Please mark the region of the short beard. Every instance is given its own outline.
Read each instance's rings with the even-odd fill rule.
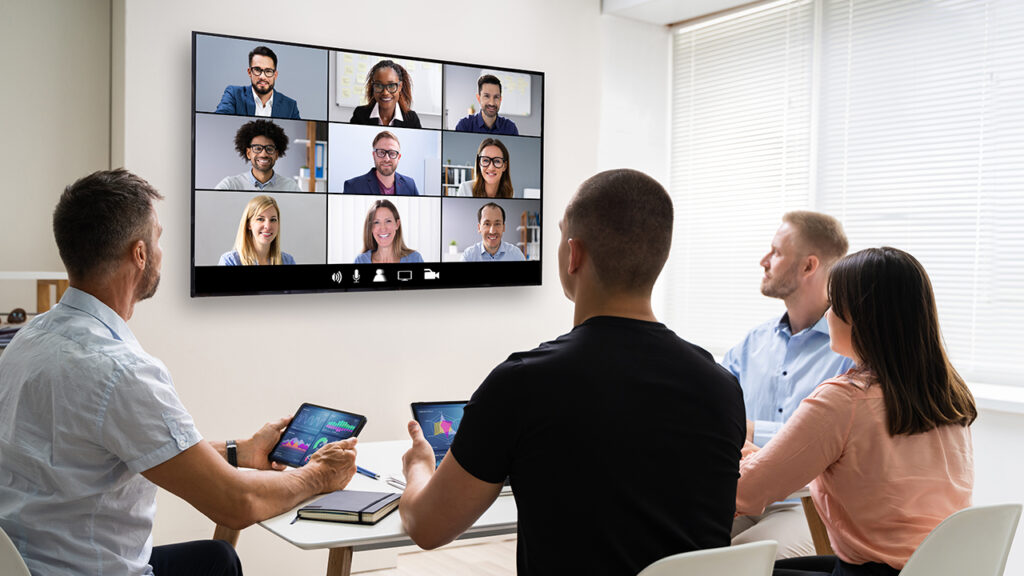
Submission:
[[[147,244],[147,261],[146,268],[143,273],[143,277],[136,295],[136,302],[141,301],[153,297],[157,290],[160,280],[160,274],[157,272],[152,264],[152,253]]]
[[[771,282],[767,282],[762,281],[761,287],[761,291],[764,296],[781,299],[785,299],[795,292],[797,288],[797,284],[795,275],[788,275],[790,276],[775,279]]]
[[[270,93],[273,89],[273,84],[268,83],[268,87],[265,89],[261,89],[256,83],[252,83],[252,87],[255,92],[260,95],[264,95]]]

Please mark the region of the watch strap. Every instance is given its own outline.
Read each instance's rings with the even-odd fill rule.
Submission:
[[[234,467],[238,468],[237,451],[237,444],[235,440],[226,440],[226,454],[228,463]]]

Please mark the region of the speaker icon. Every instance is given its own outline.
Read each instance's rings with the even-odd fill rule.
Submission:
[[[341,284],[343,280],[343,275],[341,271],[336,271],[331,277],[332,280],[336,283]]]

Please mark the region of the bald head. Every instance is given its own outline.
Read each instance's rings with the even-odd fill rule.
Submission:
[[[590,255],[598,280],[606,290],[617,292],[643,292],[651,289],[666,261],[670,250],[673,227],[673,203],[666,190],[653,178],[637,170],[618,169],[602,172],[584,181],[567,206],[565,214],[566,235],[582,242]]]

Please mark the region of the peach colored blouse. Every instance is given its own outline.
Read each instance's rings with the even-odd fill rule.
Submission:
[[[969,427],[949,424],[920,434],[891,437],[887,430],[882,392],[870,372],[855,369],[821,384],[804,400],[776,437],[764,447],[742,458],[737,494],[737,514],[760,514],[766,505],[782,499],[809,483],[813,501],[827,529],[832,548],[841,559],[850,563],[881,562],[900,570],[927,534],[950,514],[971,505],[973,481],[973,449]]]

